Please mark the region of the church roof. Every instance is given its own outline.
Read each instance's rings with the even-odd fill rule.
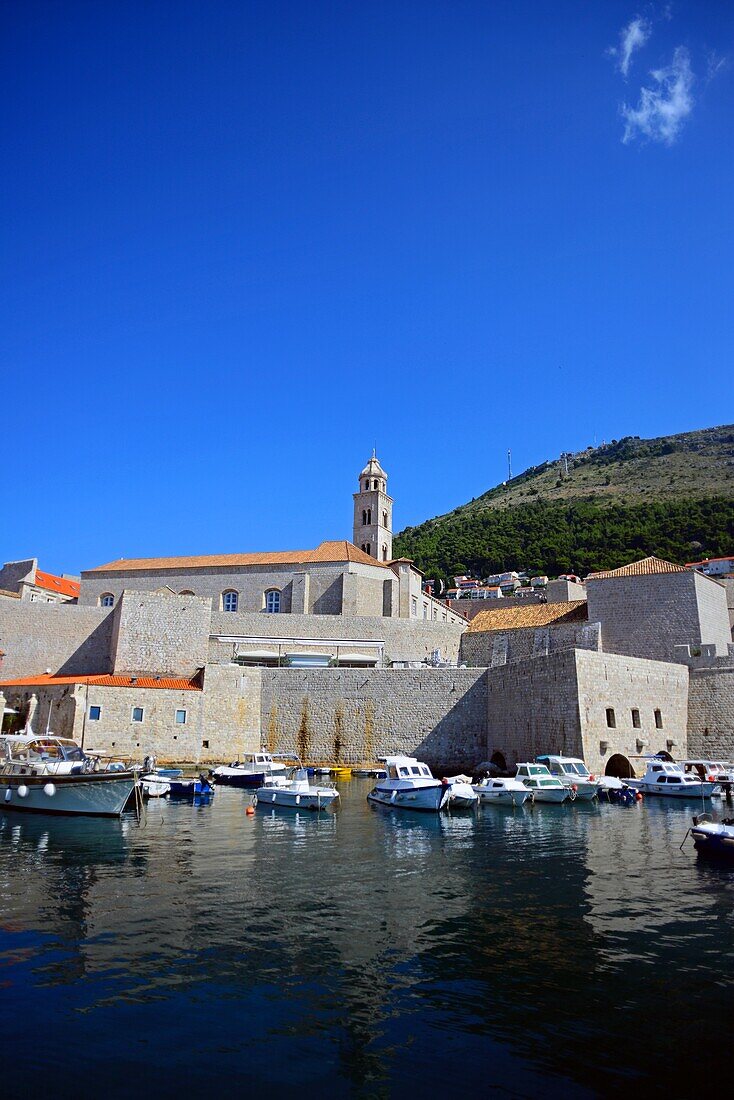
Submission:
[[[386,569],[386,564],[367,554],[347,540],[322,542],[315,550],[304,550],[176,557],[121,559],[84,571],[84,576],[96,573],[102,574],[120,572],[144,572],[158,570],[184,571],[205,568],[263,567],[281,565],[298,566],[313,563],[359,563]]]
[[[468,633],[503,631],[527,628],[537,628],[551,625],[587,621],[587,604],[585,600],[564,602],[533,604],[509,607],[500,607],[479,612],[470,622]]]
[[[648,557],[613,570],[602,571],[588,575],[587,580],[597,580],[618,577],[641,576],[659,574],[689,572],[684,567],[653,556]]]
[[[374,449],[372,456],[367,464],[360,474],[360,478],[365,477],[376,477],[387,478],[387,475],[376,456]]]

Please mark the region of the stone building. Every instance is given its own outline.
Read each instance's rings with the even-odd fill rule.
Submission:
[[[5,563],[0,570],[0,593],[7,597],[15,597],[32,602],[55,603],[72,603],[78,600],[80,586],[79,577],[65,574],[59,576],[38,569],[37,558]]]
[[[407,559],[392,560],[392,499],[387,494],[387,475],[374,455],[359,475],[359,490],[354,495],[354,544],[345,540],[323,542],[314,550],[136,559],[121,559],[82,572],[79,603],[88,606],[113,607],[125,589],[144,590],[212,599],[214,612],[362,617],[409,618],[453,624],[463,623],[464,617],[422,590],[422,573]]]

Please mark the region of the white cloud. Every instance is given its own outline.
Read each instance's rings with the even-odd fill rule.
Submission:
[[[654,86],[641,88],[639,104],[635,107],[623,105],[621,112],[626,124],[622,141],[628,144],[636,138],[647,139],[669,145],[675,142],[683,124],[692,111],[694,103],[691,91],[695,76],[691,70],[689,52],[683,47],[678,47],[669,66],[650,72]]]
[[[652,28],[650,21],[637,14],[622,30],[620,34],[620,47],[610,49],[608,53],[618,58],[618,66],[624,77],[627,77],[633,54],[644,46],[650,36]]]

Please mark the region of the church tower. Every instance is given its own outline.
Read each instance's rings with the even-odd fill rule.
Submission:
[[[354,494],[354,510],[353,543],[365,552],[381,561],[388,561],[392,559],[392,511],[393,499],[387,495],[387,475],[381,466],[373,449],[372,457],[359,476],[359,491]]]

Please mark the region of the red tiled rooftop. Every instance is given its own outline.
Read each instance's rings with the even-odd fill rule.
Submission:
[[[110,687],[153,688],[173,690],[202,690],[200,683],[191,678],[179,678],[146,676],[100,675],[56,676],[47,673],[12,680],[0,681],[0,689],[7,687],[35,687],[80,684],[98,687]]]
[[[37,587],[71,597],[78,597],[80,590],[80,583],[76,581],[71,580],[36,569],[34,582]]]
[[[216,555],[131,559],[121,559],[84,571],[84,576],[93,573],[142,572],[156,570],[182,570],[187,571],[203,568],[220,568],[254,566],[289,565],[297,566],[310,563],[335,563],[352,562],[384,568],[388,565],[367,554],[347,540],[322,542],[315,550],[305,550]]]

